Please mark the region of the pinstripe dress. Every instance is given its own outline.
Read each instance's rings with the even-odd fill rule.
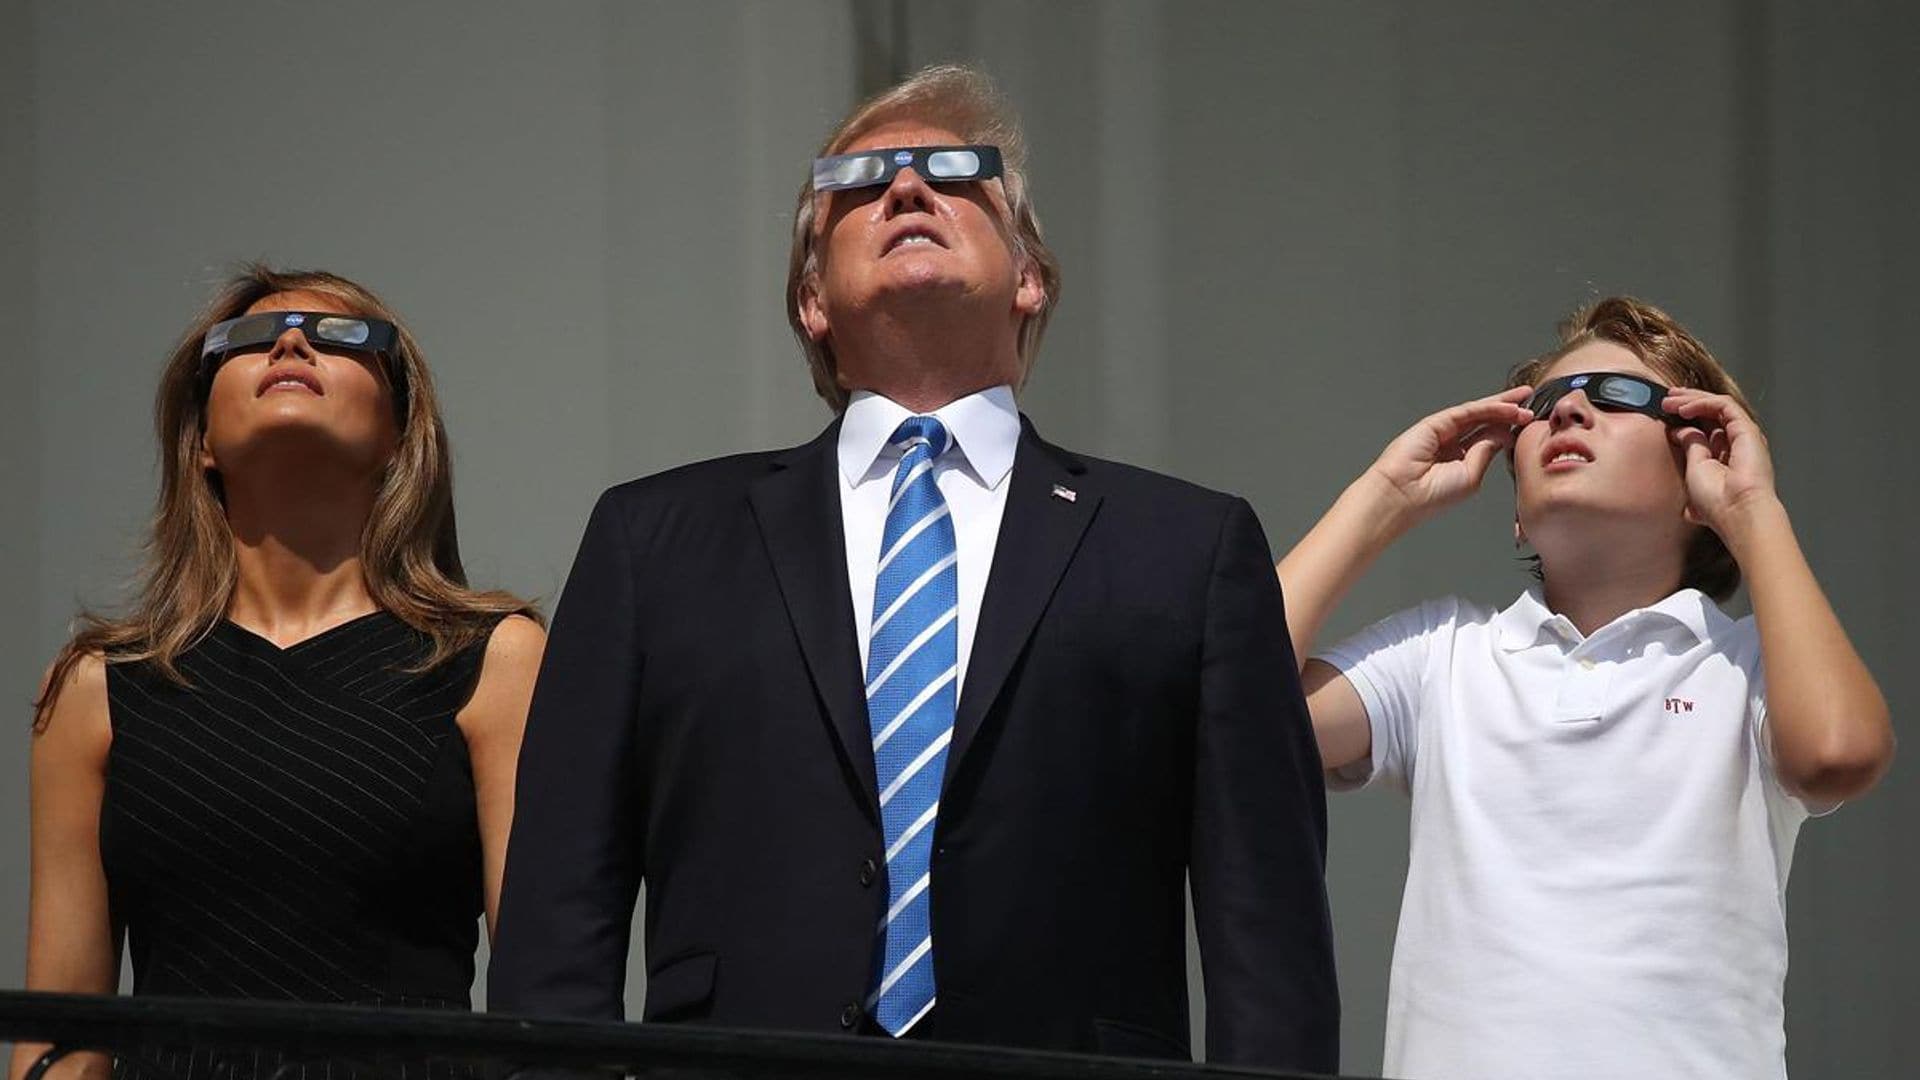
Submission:
[[[468,1009],[483,898],[481,853],[470,761],[455,719],[477,680],[484,642],[423,673],[406,671],[426,654],[428,639],[383,611],[356,619],[284,649],[225,620],[176,661],[186,687],[141,661],[107,667],[112,734],[100,827],[113,921],[126,931],[136,993],[448,1009]],[[179,1080],[294,1080],[401,1073],[338,1061],[290,1062],[251,1047],[147,1047],[139,1055]]]

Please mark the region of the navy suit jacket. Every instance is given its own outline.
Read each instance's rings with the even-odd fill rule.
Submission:
[[[947,761],[931,871],[937,1038],[1025,1047],[1182,1057],[1188,1052],[1184,890],[1190,877],[1204,969],[1209,1059],[1322,1072],[1336,1071],[1339,1008],[1323,874],[1326,826],[1322,775],[1265,535],[1245,501],[1048,445],[1025,421]],[[489,996],[496,1012],[620,1019],[632,907],[645,881],[646,1018],[825,1033],[860,1028],[886,894],[874,765],[847,577],[835,462],[838,422],[805,446],[700,463],[609,489],[594,510],[554,622],[525,737]]]

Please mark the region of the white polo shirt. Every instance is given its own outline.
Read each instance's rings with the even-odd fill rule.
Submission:
[[[1321,657],[1344,673],[1365,704],[1372,732],[1372,758],[1328,778],[1336,789],[1383,778],[1412,796],[1410,861],[1392,967],[1385,1052],[1386,1076],[1423,1080],[1529,1078],[1785,1077],[1782,991],[1787,963],[1784,897],[1796,835],[1809,810],[1778,786],[1766,749],[1766,707],[1758,635],[1752,618],[1733,622],[1699,591],[1685,589],[1648,608],[1627,613],[1586,638],[1531,591],[1500,613],[1453,598],[1427,602],[1372,626]]]

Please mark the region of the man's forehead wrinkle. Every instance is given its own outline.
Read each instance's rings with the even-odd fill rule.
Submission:
[[[867,116],[837,140],[837,148],[829,152],[844,152],[857,141],[885,128],[909,125],[946,131],[960,137],[961,142],[993,141],[982,137],[1001,128],[996,115],[967,101],[910,100],[896,102]]]
[[[856,153],[874,149],[929,145],[951,145],[964,143],[965,139],[952,129],[931,121],[925,122],[909,119],[901,119],[868,127],[847,139],[841,153]]]

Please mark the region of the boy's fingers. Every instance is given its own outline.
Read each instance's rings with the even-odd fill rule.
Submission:
[[[1512,417],[1520,413],[1531,414],[1513,402],[1496,399],[1481,399],[1460,404],[1442,411],[1439,417],[1451,420],[1470,420],[1479,421],[1498,418],[1502,419]]]
[[[1716,460],[1716,455],[1705,438],[1696,438],[1684,441],[1686,462],[1689,469],[1708,461]]]
[[[1434,422],[1443,437],[1456,439],[1463,443],[1480,436],[1482,432],[1499,431],[1503,436],[1510,434],[1509,429],[1532,420],[1532,414],[1510,403],[1494,401],[1481,401],[1458,406],[1434,417]]]
[[[1692,388],[1674,388],[1662,404],[1669,411],[1692,419],[1710,414],[1716,414],[1724,425],[1750,419],[1744,409],[1728,395],[1714,394]]]
[[[1491,464],[1501,451],[1501,446],[1496,440],[1488,439],[1474,444],[1467,449],[1464,459],[1470,475],[1477,484],[1488,470]]]
[[[1512,443],[1516,437],[1514,429],[1509,425],[1494,423],[1481,424],[1462,438],[1460,443],[1464,446],[1478,444],[1482,442],[1491,442],[1503,447]]]
[[[1690,469],[1706,461],[1724,460],[1724,456],[1718,449],[1712,436],[1708,433],[1696,428],[1674,429],[1672,439],[1683,448],[1686,465]]]

